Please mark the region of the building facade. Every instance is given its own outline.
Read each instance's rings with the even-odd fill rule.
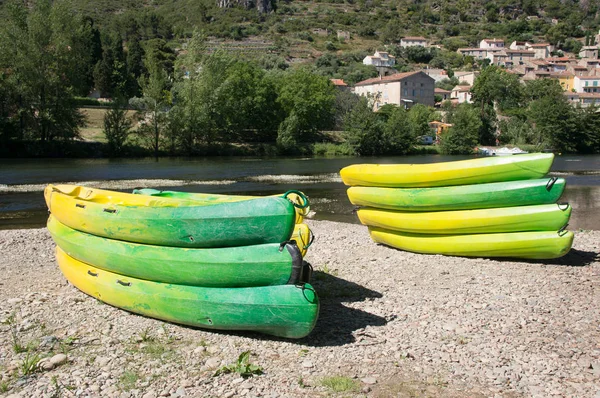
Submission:
[[[435,106],[435,101],[434,92],[435,80],[431,77],[421,71],[415,72],[399,73],[393,75],[365,80],[356,84],[354,90],[356,94],[369,97],[373,102],[373,106],[374,110],[378,110],[382,105],[391,104],[401,106],[407,109],[416,104],[421,104],[429,106]]]

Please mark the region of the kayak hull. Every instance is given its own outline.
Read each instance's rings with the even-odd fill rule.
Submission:
[[[451,235],[420,235],[387,230],[375,227],[369,227],[369,232],[373,241],[395,248],[418,253],[473,257],[503,257],[533,259],[550,259],[562,257],[569,252],[573,242],[574,234],[570,231],[516,232],[512,233]]]
[[[573,209],[568,205],[549,204],[547,205],[523,206],[487,209],[428,212],[403,212],[370,208],[358,209],[357,214],[362,224],[402,232],[421,234],[448,235],[498,233],[506,232],[545,231],[556,231],[567,225]]]
[[[69,282],[83,292],[113,306],[138,314],[180,324],[209,329],[253,331],[288,338],[301,338],[309,334],[316,324],[319,308],[319,302],[315,291],[309,284],[238,288],[214,288],[167,284],[142,280],[112,273],[78,261],[57,248],[57,259],[60,269]]]
[[[230,203],[223,203],[207,206],[199,206],[189,202],[171,199],[101,190],[75,186],[57,186],[49,185],[45,191],[46,201],[51,212],[58,221],[76,230],[107,238],[132,242],[164,246],[199,248],[243,246],[270,243],[281,243],[289,240],[294,228],[295,213],[293,204],[288,199],[281,197],[269,197]]]
[[[70,256],[84,263],[118,274],[155,282],[210,287],[246,287],[291,284],[308,282],[309,270],[304,270],[301,253],[295,242],[277,243],[227,248],[194,249],[148,245],[121,241],[100,237],[71,229],[50,216],[47,227],[58,247]]]
[[[554,154],[526,154],[509,157],[490,157],[458,161],[427,164],[358,164],[345,167],[340,172],[343,182],[350,186],[391,187],[405,188],[418,187],[432,187],[477,184],[540,178],[548,172],[552,164]]]
[[[352,204],[362,206],[393,210],[408,211],[438,211],[461,210],[521,206],[555,203],[560,197],[565,189],[566,183],[563,178],[546,178],[539,179],[492,183],[430,188],[392,188],[370,187],[351,187],[346,191]]]

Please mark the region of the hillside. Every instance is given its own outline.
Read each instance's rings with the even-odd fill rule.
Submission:
[[[352,52],[369,52],[378,47],[396,44],[403,36],[424,36],[434,45],[440,45],[453,52],[459,47],[473,46],[480,40],[487,37],[501,37],[507,40],[548,41],[552,44],[564,45],[571,38],[581,38],[588,32],[597,32],[600,20],[598,15],[600,0],[563,1],[519,0],[507,0],[500,2],[453,0],[408,1],[404,0],[355,0],[323,2],[305,1],[272,1],[270,6],[274,11],[260,14],[253,1],[246,0],[151,0],[72,0],[73,6],[83,14],[92,18],[101,29],[117,29],[127,41],[127,33],[134,25],[150,27],[154,35],[164,36],[176,47],[196,29],[203,31],[217,45],[253,57],[263,54],[277,54],[292,62],[315,59],[327,52],[342,55]],[[338,39],[338,31],[351,37]],[[228,8],[220,8],[218,3],[232,5]]]

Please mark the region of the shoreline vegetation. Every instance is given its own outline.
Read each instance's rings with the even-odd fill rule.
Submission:
[[[351,39],[339,39],[304,58],[292,56],[293,43],[282,38],[294,27],[272,24],[294,8],[290,5],[255,12],[230,5],[202,5],[204,20],[183,30],[175,20],[168,20],[151,7],[139,12],[117,13],[101,23],[75,8],[69,0],[36,0],[29,4],[14,0],[0,4],[4,17],[0,26],[0,156],[148,156],[256,155],[260,156],[317,155],[388,156],[430,151],[416,146],[434,137],[442,154],[471,154],[477,146],[529,145],[562,153],[600,153],[600,115],[594,105],[584,108],[570,104],[558,79],[520,80],[515,71],[456,53],[458,48],[475,44],[475,37],[455,43],[439,36],[439,46],[407,48],[397,44],[406,32],[399,30],[379,38],[377,28],[354,35],[369,37],[370,45]],[[436,99],[436,108],[413,102],[400,106],[387,103],[386,93],[358,97],[347,87],[380,75],[376,67],[362,64],[364,57],[380,47],[396,57],[398,72],[440,68],[449,77],[438,82],[438,88],[452,88],[461,84],[453,71],[463,69],[480,73],[470,87],[471,102]],[[257,19],[254,36],[275,37],[281,40],[260,57],[245,56],[214,45],[214,26],[230,18],[246,21]],[[567,51],[566,38],[586,35],[572,20],[552,41]],[[349,28],[360,22],[366,8],[382,6],[356,4],[354,20],[347,20]],[[86,98],[91,95],[108,101],[101,118],[92,115],[92,107],[101,101]],[[512,32],[489,32],[513,40],[527,40]],[[434,134],[430,122],[443,122],[447,128]],[[521,26],[543,37],[542,26],[530,26]],[[106,143],[80,144],[82,140],[100,141],[103,136]],[[342,86],[331,81],[341,77],[347,80]],[[328,136],[327,131],[336,131],[337,137]],[[552,26],[543,24],[549,36]],[[593,41],[589,27],[587,42]]]

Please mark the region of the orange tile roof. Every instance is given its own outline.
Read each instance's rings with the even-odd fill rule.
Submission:
[[[331,82],[336,86],[347,86],[347,84],[342,80],[344,79],[330,79]]]

